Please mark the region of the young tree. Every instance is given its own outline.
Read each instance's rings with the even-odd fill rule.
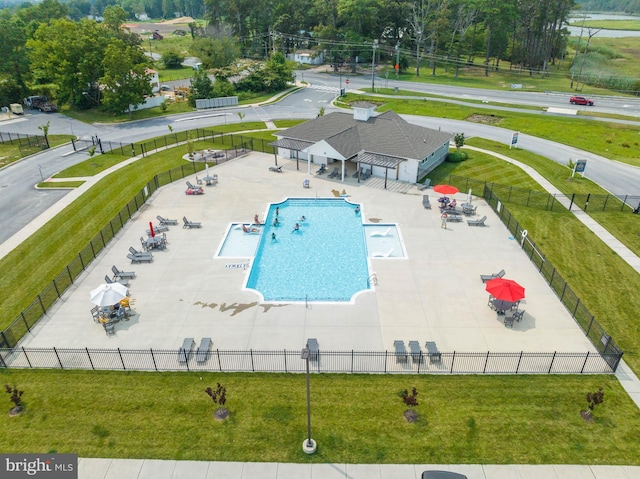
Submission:
[[[152,87],[150,83],[150,75],[146,72],[145,59],[139,48],[128,46],[123,41],[115,41],[107,47],[103,63],[105,73],[100,82],[104,85],[103,98],[103,104],[106,109],[116,114],[128,111],[131,119],[131,105],[135,106],[143,102],[145,97],[152,93]]]
[[[50,147],[48,139],[48,134],[50,126],[50,121],[47,121],[47,123],[38,126],[38,130],[39,128],[43,133],[47,147],[48,148]]]
[[[464,133],[456,133],[454,136],[454,141],[455,145],[458,150],[463,146],[464,146],[465,138]]]
[[[214,413],[215,419],[222,420],[228,417],[228,409],[224,407],[226,400],[226,388],[219,383],[217,383],[215,390],[210,387],[206,388],[205,391],[211,398],[215,404],[219,406],[218,408]]]
[[[601,386],[596,392],[591,392],[587,393],[586,398],[588,410],[581,412],[582,417],[587,421],[593,421],[593,411],[596,405],[602,404],[604,397],[604,393]]]
[[[413,387],[411,394],[406,389],[399,394],[403,402],[409,409],[405,411],[404,415],[408,422],[415,422],[418,418],[418,414],[414,408],[419,405],[417,398],[418,394],[416,387]]]
[[[23,409],[22,402],[21,398],[25,391],[20,391],[15,385],[12,387],[5,383],[5,390],[10,396],[10,401],[15,405],[10,411],[10,415],[16,415],[20,413]]]

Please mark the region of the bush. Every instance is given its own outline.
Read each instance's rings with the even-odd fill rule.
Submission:
[[[455,152],[449,152],[447,156],[445,161],[449,162],[450,163],[458,163],[464,161],[468,158],[467,152],[463,151],[457,151]]]
[[[181,67],[182,63],[185,59],[184,55],[182,55],[176,50],[168,50],[162,55],[161,60],[164,65],[166,69],[177,69]]]

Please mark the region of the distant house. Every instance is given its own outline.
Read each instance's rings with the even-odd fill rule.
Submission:
[[[374,176],[415,183],[444,161],[448,153],[451,134],[410,124],[393,111],[387,111],[377,116],[373,115],[374,106],[367,106],[354,107],[353,114],[338,112],[328,114],[276,133],[277,141],[270,144],[277,148],[277,155],[287,158],[294,158],[307,162],[307,168],[310,173],[312,164],[325,165],[329,167],[338,166],[339,178],[343,179],[351,172],[366,172]]]
[[[288,59],[297,62],[301,64],[306,64],[319,65],[324,63],[324,53],[320,51],[306,50],[300,49],[294,53],[288,54]]]
[[[158,72],[152,69],[148,68],[146,68],[144,72],[150,76],[149,80],[151,84],[152,88],[152,92],[155,94],[159,92],[160,90]]]

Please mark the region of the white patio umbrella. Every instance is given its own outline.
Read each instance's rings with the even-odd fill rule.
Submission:
[[[467,204],[469,204],[469,206],[472,202],[472,189],[469,189],[467,197]]]
[[[211,176],[209,174],[209,169],[208,164],[205,164],[206,177],[207,177]]]
[[[94,304],[101,307],[114,305],[127,296],[127,287],[119,283],[112,283],[110,284],[102,284],[97,288],[90,292],[90,301]]]

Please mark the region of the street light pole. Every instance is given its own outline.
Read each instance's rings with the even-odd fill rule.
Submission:
[[[373,45],[372,65],[372,93],[376,92],[375,91],[375,83],[374,79],[375,75],[374,73],[375,63],[375,52],[378,44],[378,40],[374,40]]]
[[[307,439],[303,443],[303,451],[307,454],[312,454],[316,452],[317,446],[316,442],[311,438],[311,424],[310,401],[310,366],[309,368],[310,352],[308,346],[302,350],[301,355],[301,359],[304,359],[306,362],[306,383],[307,405],[307,434]]]

